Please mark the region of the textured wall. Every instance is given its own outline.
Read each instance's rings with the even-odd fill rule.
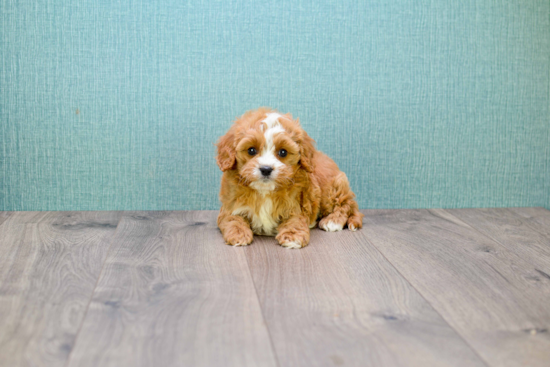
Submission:
[[[217,209],[220,172],[215,164],[213,144],[235,117],[252,108],[266,104],[299,117],[321,149],[330,154],[348,175],[362,208],[522,206],[550,206],[550,8],[549,0],[476,1],[472,0],[392,1],[295,0],[252,2],[228,0],[204,1],[5,0],[0,3],[0,210],[187,209]]]

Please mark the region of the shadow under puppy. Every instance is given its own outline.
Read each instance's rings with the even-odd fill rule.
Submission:
[[[231,128],[217,143],[217,162],[223,173],[220,192],[221,207],[217,222],[226,243],[235,246],[243,246],[252,243],[253,234],[275,236],[281,246],[289,248],[301,248],[308,244],[310,237],[309,229],[315,227],[319,219],[319,227],[327,231],[340,231],[346,226],[353,231],[362,227],[362,217],[347,178],[334,161],[314,147],[314,141],[301,127],[298,119],[294,120],[290,114],[281,114],[269,108],[262,108],[246,113],[235,121]]]

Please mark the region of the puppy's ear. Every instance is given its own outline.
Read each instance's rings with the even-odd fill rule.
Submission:
[[[304,170],[310,173],[313,172],[314,167],[312,161],[315,150],[315,145],[314,147],[315,142],[303,129],[302,131],[301,142],[299,143],[300,147],[300,164]],[[300,122],[297,120],[298,124]]]
[[[216,160],[219,167],[223,172],[235,168],[236,164],[235,136],[232,127],[225,135],[220,138],[216,145],[217,147],[217,153]]]

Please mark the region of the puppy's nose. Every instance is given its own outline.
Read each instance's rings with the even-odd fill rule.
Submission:
[[[263,166],[259,168],[260,171],[263,176],[268,177],[271,173],[273,170],[273,168],[268,166]]]

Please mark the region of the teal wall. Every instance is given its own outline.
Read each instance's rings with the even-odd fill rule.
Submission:
[[[237,0],[195,1],[4,0],[0,5],[0,210],[217,209],[220,173],[214,161],[214,141],[225,132],[234,118],[251,108],[267,105],[298,116],[320,148],[334,158],[348,176],[362,208],[550,206],[550,2],[546,0],[469,0],[395,1],[295,0],[250,2]]]

